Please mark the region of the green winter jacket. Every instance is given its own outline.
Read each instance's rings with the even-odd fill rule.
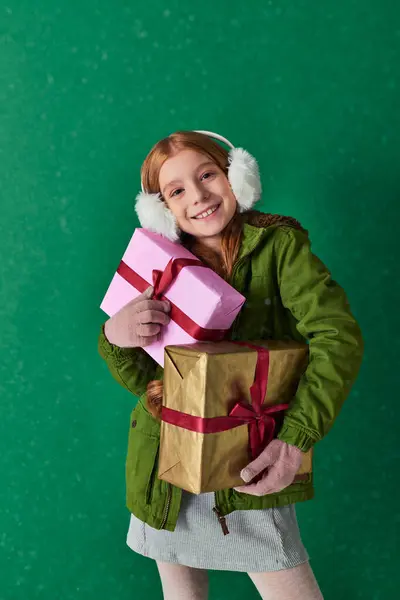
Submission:
[[[362,360],[363,344],[360,328],[352,314],[344,291],[332,278],[327,268],[311,251],[308,235],[294,219],[249,212],[248,221],[244,226],[241,249],[229,283],[248,299],[231,329],[230,339],[248,341],[266,339],[306,341],[309,345],[309,365],[300,382],[297,392],[286,413],[278,438],[306,452],[328,433],[356,378]],[[157,477],[160,425],[146,409],[146,388],[149,381],[162,378],[164,372],[143,349],[124,349],[111,345],[106,339],[102,328],[99,339],[99,350],[113,376],[130,392],[140,398],[131,415],[126,466],[126,504],[132,514],[156,529],[174,530],[180,510],[181,490]],[[310,499],[314,496],[312,474],[306,479],[291,485],[280,492],[258,497],[226,489],[215,493],[215,512],[220,520],[235,510],[272,508]]]

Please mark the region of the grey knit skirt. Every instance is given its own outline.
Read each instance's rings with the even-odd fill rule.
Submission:
[[[263,510],[236,511],[227,516],[227,523],[230,533],[224,536],[220,525],[213,511],[214,501],[214,493],[195,495],[183,491],[181,509],[175,531],[171,532],[152,528],[132,515],[127,536],[127,544],[133,551],[161,562],[175,563],[192,567],[210,570],[223,570],[249,572],[265,572],[291,568],[308,561],[309,557],[301,541],[294,505]]]

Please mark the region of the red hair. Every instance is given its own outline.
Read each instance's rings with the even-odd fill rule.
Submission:
[[[160,169],[166,160],[185,149],[192,149],[205,155],[221,169],[227,177],[229,164],[228,157],[228,151],[207,135],[192,131],[179,131],[159,141],[150,151],[143,163],[141,171],[141,176],[144,188],[148,193],[160,193],[159,178]],[[182,234],[182,242],[188,249],[222,277],[228,280],[231,276],[234,264],[237,258],[241,244],[243,225],[243,220],[237,212],[222,233],[220,255],[187,234]],[[147,401],[149,410],[154,416],[159,417],[163,394],[163,381],[153,381],[148,384],[147,391]]]

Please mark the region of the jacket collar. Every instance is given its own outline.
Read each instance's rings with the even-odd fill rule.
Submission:
[[[244,215],[245,221],[243,228],[243,235],[241,247],[238,258],[240,260],[251,254],[266,237],[276,228],[281,226],[291,227],[308,233],[295,218],[278,215],[262,213],[257,211],[250,211]]]

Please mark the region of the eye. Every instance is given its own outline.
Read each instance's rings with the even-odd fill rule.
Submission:
[[[201,176],[201,180],[208,179],[215,175],[215,173],[213,172],[207,172],[205,173]]]
[[[184,191],[183,188],[179,188],[177,189],[172,191],[172,194],[171,192],[170,197],[175,197],[179,195]]]

